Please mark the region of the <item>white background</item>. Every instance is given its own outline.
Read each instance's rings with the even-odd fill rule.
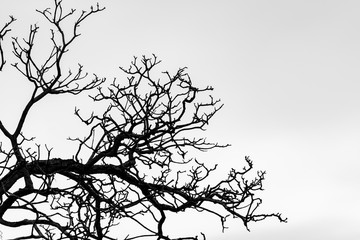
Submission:
[[[108,9],[83,23],[81,29],[82,35],[72,47],[69,60],[82,63],[87,71],[111,78],[119,75],[118,66],[127,66],[134,56],[157,54],[163,61],[159,71],[169,70],[174,71],[179,67],[187,66],[193,81],[201,86],[211,85],[215,88],[214,97],[220,97],[225,106],[208,127],[208,139],[225,143],[232,143],[231,147],[201,156],[230,167],[242,167],[244,155],[250,155],[254,162],[255,168],[267,170],[267,175],[263,194],[264,204],[260,211],[269,212],[282,212],[290,221],[284,225],[272,220],[249,225],[252,231],[248,234],[239,221],[229,220],[230,229],[221,234],[220,222],[209,223],[210,217],[180,219],[185,222],[170,227],[184,233],[196,230],[206,232],[209,239],[241,239],[256,240],[261,239],[296,240],[341,239],[354,240],[360,238],[359,174],[360,166],[360,94],[359,72],[360,56],[360,1],[323,1],[319,0],[299,1],[158,1],[103,1],[99,3]],[[26,129],[29,135],[38,135],[37,141],[69,147],[64,139],[69,136],[75,136],[79,129],[78,122],[72,114],[75,105],[86,105],[84,98],[61,97],[49,99],[32,110]],[[7,65],[8,69],[0,74],[0,118],[9,128],[13,127],[30,92],[31,86]],[[42,24],[40,15],[35,13],[34,8],[44,9],[52,3],[44,0],[29,1],[19,0],[8,1],[0,0],[0,19],[3,24],[11,13],[18,19],[11,34],[21,34],[25,38],[31,22]],[[77,1],[76,6],[86,10],[91,1]],[[2,229],[4,240],[15,230]],[[48,34],[44,25],[42,34],[45,38]],[[64,1],[69,5],[73,1]]]

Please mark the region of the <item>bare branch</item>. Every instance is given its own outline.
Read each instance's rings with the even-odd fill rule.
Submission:
[[[89,16],[105,10],[97,5],[88,11],[64,10],[61,0],[54,0],[54,7],[39,12],[51,26],[50,49],[46,54],[45,60],[40,61],[37,52],[39,25],[31,25],[26,38],[13,37],[12,50],[18,62],[13,65],[33,87],[32,94],[21,114],[13,133],[9,132],[0,120],[0,130],[9,141],[7,144],[0,142],[0,225],[24,229],[28,232],[20,231],[18,239],[72,239],[118,239],[119,229],[127,220],[139,228],[123,238],[128,240],[146,238],[164,240],[206,240],[205,233],[199,236],[172,236],[165,227],[169,214],[192,210],[200,213],[205,211],[217,217],[224,231],[227,227],[225,222],[231,216],[240,220],[248,230],[250,222],[258,222],[270,217],[276,218],[281,222],[287,221],[278,213],[257,213],[262,200],[256,193],[263,190],[265,171],[258,171],[255,177],[250,178],[249,173],[253,172],[253,164],[249,157],[245,157],[245,166],[241,169],[230,169],[229,173],[216,182],[208,181],[218,176],[218,165],[210,165],[191,156],[194,151],[205,151],[225,148],[230,145],[209,141],[200,135],[223,105],[220,101],[212,96],[213,87],[209,86],[201,87],[195,86],[185,67],[179,69],[174,73],[156,71],[161,62],[157,56],[134,58],[129,67],[120,69],[125,76],[104,87],[105,79],[94,74],[91,81],[81,64],[65,73],[63,60],[75,39],[80,36],[79,27]],[[105,106],[100,113],[91,112],[87,117],[76,107],[75,116],[89,129],[85,136],[68,137],[78,149],[66,158],[58,158],[50,147],[34,143],[35,138],[26,136],[23,131],[27,119],[34,105],[49,95],[80,94],[93,89],[95,94],[91,95],[92,104]],[[1,40],[9,30],[9,25],[16,20],[12,18],[0,31],[1,69],[5,63],[1,46]],[[10,218],[12,211],[21,211],[26,218]]]
[[[1,72],[6,62],[4,55],[2,43],[3,39],[8,32],[12,30],[8,27],[16,20],[13,16],[10,16],[10,20],[1,28],[0,33],[0,70]]]

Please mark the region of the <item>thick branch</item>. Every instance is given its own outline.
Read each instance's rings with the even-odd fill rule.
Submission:
[[[91,81],[80,63],[75,71],[64,72],[63,58],[76,38],[80,36],[79,25],[91,15],[105,10],[98,5],[87,12],[82,10],[76,18],[76,10],[64,11],[61,1],[54,0],[54,8],[38,11],[52,26],[50,30],[52,47],[44,61],[39,62],[36,48],[39,26],[32,25],[26,39],[13,38],[13,52],[19,63],[12,64],[33,86],[32,94],[24,108],[13,134],[0,122],[0,130],[9,140],[11,145],[8,150],[1,142],[0,145],[0,178],[0,225],[15,227],[27,226],[31,228],[30,233],[17,239],[112,239],[113,230],[124,218],[134,223],[141,229],[135,236],[126,236],[126,240],[150,237],[155,237],[159,240],[195,240],[199,237],[188,237],[170,238],[165,228],[169,212],[177,213],[191,209],[201,212],[205,211],[218,217],[224,230],[227,216],[239,218],[247,229],[249,223],[274,217],[283,222],[287,221],[278,214],[258,214],[257,210],[263,200],[255,195],[262,190],[265,172],[259,171],[253,180],[246,177],[253,167],[252,161],[246,156],[246,165],[242,170],[231,169],[226,177],[212,184],[208,182],[217,170],[217,165],[210,166],[188,155],[193,150],[203,151],[228,147],[199,136],[199,132],[205,131],[210,121],[222,107],[222,103],[210,94],[213,90],[211,86],[199,87],[194,85],[185,67],[178,69],[174,74],[164,71],[160,79],[154,77],[153,72],[162,62],[154,55],[150,57],[134,58],[129,68],[120,68],[127,79],[115,80],[106,89],[99,86],[106,80],[95,75]],[[79,147],[71,158],[50,158],[51,149],[45,145],[47,155],[39,151],[44,147],[33,143],[33,138],[26,138],[22,132],[29,114],[34,105],[50,94],[79,94],[96,88],[98,92],[90,98],[96,103],[107,104],[102,113],[93,113],[88,117],[82,117],[78,108],[74,113],[90,130],[84,137],[68,138]],[[1,42],[6,33],[10,31],[9,26],[16,19],[12,18],[0,31],[0,71],[5,64]],[[7,220],[12,210],[24,211],[28,217],[18,220]],[[64,26],[74,17],[70,30]]]

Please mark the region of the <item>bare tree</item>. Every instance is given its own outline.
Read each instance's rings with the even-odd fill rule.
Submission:
[[[129,234],[125,239],[149,238],[162,239],[198,239],[198,237],[171,237],[164,227],[168,214],[181,212],[191,209],[201,212],[206,211],[218,217],[223,228],[227,217],[232,216],[240,219],[247,229],[249,223],[272,217],[285,221],[280,214],[259,214],[255,212],[262,200],[254,194],[261,189],[265,172],[259,171],[254,179],[248,180],[245,175],[254,167],[249,157],[245,158],[245,166],[242,170],[231,169],[226,178],[214,184],[209,184],[208,179],[218,166],[209,167],[203,162],[188,156],[191,149],[202,151],[229,146],[209,142],[204,138],[192,137],[199,130],[204,130],[209,121],[221,109],[222,104],[210,95],[211,87],[199,88],[194,86],[185,68],[181,68],[174,74],[164,71],[162,79],[155,79],[152,74],[159,62],[157,57],[134,59],[129,68],[121,68],[128,78],[120,81],[114,80],[105,87],[105,79],[93,75],[92,79],[83,72],[80,64],[75,71],[63,72],[63,57],[68,53],[69,47],[79,36],[79,25],[90,16],[104,10],[98,5],[78,14],[76,10],[64,11],[61,1],[55,0],[54,7],[39,12],[51,25],[51,48],[45,60],[39,62],[33,49],[39,26],[31,25],[27,38],[12,38],[13,53],[17,60],[13,65],[33,87],[31,96],[24,108],[13,133],[0,120],[0,129],[4,138],[0,144],[0,225],[16,228],[23,227],[29,232],[22,231],[18,239],[117,239],[112,230],[120,226],[123,221],[127,220],[137,224],[141,230]],[[23,128],[33,106],[50,95],[80,94],[90,90],[95,92],[91,97],[94,102],[108,103],[108,107],[100,114],[85,116],[77,108],[74,113],[89,130],[85,137],[69,138],[79,148],[68,158],[52,157],[50,148],[38,145],[33,149],[24,146],[35,139],[24,135]],[[1,70],[4,66],[5,60],[1,42],[15,18],[11,17],[0,32]],[[13,220],[8,213],[14,210],[23,211],[27,218]],[[65,30],[64,25],[72,21],[71,31]],[[39,151],[45,148],[45,154]]]

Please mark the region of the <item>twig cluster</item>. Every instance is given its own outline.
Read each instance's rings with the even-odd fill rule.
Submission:
[[[80,35],[78,31],[79,26],[87,17],[104,9],[98,6],[91,8],[89,12],[82,11],[74,21],[72,31],[67,33],[63,27],[64,22],[76,13],[75,9],[65,12],[60,1],[55,0],[55,8],[38,11],[52,25],[51,38],[52,48],[45,61],[39,63],[35,57],[34,47],[39,26],[31,25],[27,39],[13,38],[13,52],[19,62],[12,64],[33,86],[33,92],[20,117],[13,134],[0,122],[0,130],[9,142],[9,148],[0,142],[0,225],[11,227],[30,226],[30,232],[16,239],[116,239],[113,229],[121,228],[123,221],[132,221],[140,229],[126,236],[126,240],[151,237],[164,240],[195,240],[199,237],[171,237],[164,226],[169,213],[177,213],[191,209],[201,212],[206,211],[218,217],[224,230],[227,217],[232,216],[240,219],[247,229],[249,224],[272,216],[284,221],[280,214],[257,214],[256,210],[263,201],[254,194],[261,190],[265,172],[259,171],[255,179],[249,180],[245,176],[254,167],[249,157],[245,158],[246,166],[241,170],[232,169],[226,178],[214,184],[209,184],[208,180],[217,169],[217,165],[210,167],[194,158],[188,156],[191,149],[202,151],[229,146],[209,142],[204,138],[192,137],[198,131],[204,131],[207,124],[223,105],[209,94],[211,87],[200,88],[195,87],[185,68],[181,68],[173,75],[166,71],[160,79],[153,77],[155,67],[161,62],[155,55],[151,57],[134,58],[129,68],[120,68],[127,77],[125,81],[114,80],[108,87],[103,87],[105,79],[96,77],[89,81],[80,64],[75,72],[62,73],[63,57],[67,52],[71,43]],[[40,153],[42,146],[38,145],[34,148],[25,148],[25,143],[32,142],[34,138],[28,138],[23,134],[22,129],[33,106],[50,94],[79,94],[89,90],[98,91],[90,98],[96,103],[108,104],[102,113],[84,117],[77,108],[74,113],[90,130],[85,137],[68,138],[78,146],[77,152],[67,159],[52,157],[51,150],[45,144],[46,154]],[[16,19],[12,18],[0,32],[1,69],[5,63],[1,46],[1,40],[9,30],[9,25]],[[28,218],[12,220],[6,217],[12,210],[22,210]],[[206,240],[205,235],[201,232],[201,237]]]
[[[0,33],[0,70],[1,72],[6,62],[4,55],[3,46],[2,47],[2,42],[6,34],[12,30],[8,27],[16,20],[13,16],[10,16],[10,20],[1,28]]]

